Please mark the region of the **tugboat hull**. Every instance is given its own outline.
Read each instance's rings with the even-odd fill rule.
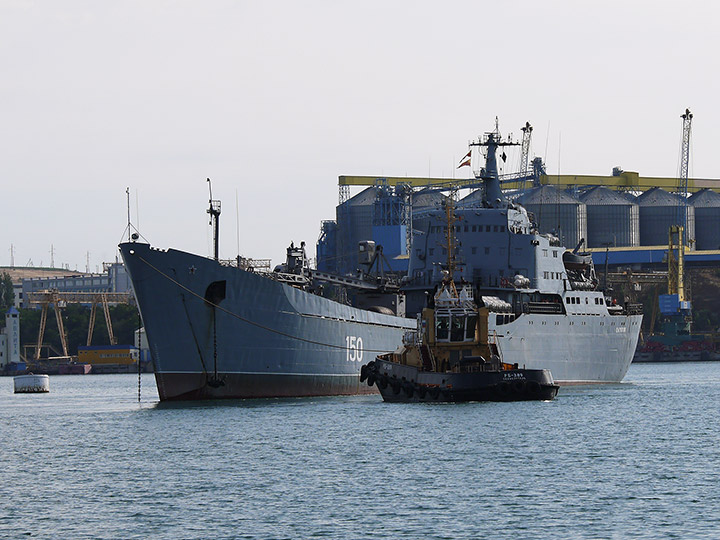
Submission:
[[[493,401],[501,402],[539,400],[553,400],[556,396],[560,387],[554,383],[550,370],[544,369],[524,369],[479,371],[462,373],[446,372],[445,373],[422,371],[415,367],[378,359],[362,369],[361,380],[367,380],[368,385],[376,384],[385,402],[448,402]]]

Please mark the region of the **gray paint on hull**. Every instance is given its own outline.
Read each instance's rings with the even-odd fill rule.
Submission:
[[[415,320],[364,311],[304,292],[256,274],[222,266],[213,260],[173,250],[163,251],[152,249],[147,244],[122,244],[121,251],[132,280],[152,353],[161,399],[171,399],[194,392],[231,398],[270,396],[336,395],[358,393],[360,367],[380,353],[394,350],[401,344],[403,332],[416,327]],[[268,389],[256,391],[241,383],[213,389],[205,384],[216,368],[219,374],[247,373],[257,380],[283,380],[282,384],[265,384]],[[214,309],[203,300],[207,285],[218,280],[226,280],[226,298],[219,303],[223,310]],[[348,338],[360,339],[363,343],[361,360],[356,351],[347,351]],[[174,384],[167,387],[162,381],[163,373],[175,373]],[[177,377],[186,377],[186,383],[177,383]]]
[[[338,303],[277,282],[257,274],[219,265],[214,260],[174,250],[160,251],[145,244],[129,243],[120,247],[135,290],[151,349],[161,399],[190,399],[353,394],[366,391],[359,383],[359,368],[382,352],[392,351],[401,345],[403,332],[416,327],[416,320],[369,312]],[[636,347],[642,316],[596,315],[522,315],[512,323],[495,326],[491,315],[490,332],[495,335],[504,361],[535,369],[550,369],[555,380],[562,384],[577,382],[620,382],[627,371]],[[214,389],[205,383],[215,370],[215,352],[213,332],[213,309],[203,299],[207,285],[218,280],[226,280],[226,297],[219,305],[228,312],[215,309],[217,328],[217,372],[233,379],[233,383]],[[362,361],[351,361],[345,348],[347,337],[361,338],[363,345]]]

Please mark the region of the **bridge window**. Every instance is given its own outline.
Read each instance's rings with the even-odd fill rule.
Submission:
[[[436,340],[441,341],[448,341],[449,320],[449,316],[438,316],[436,323]]]
[[[492,231],[491,230],[491,226],[490,225],[486,225],[485,231],[488,232]]]
[[[464,341],[465,323],[465,317],[452,316],[451,320],[450,341]]]
[[[429,248],[429,255],[432,256],[434,255],[434,248]]]
[[[467,317],[466,327],[465,340],[475,340],[475,328],[476,330],[477,316],[471,315]]]

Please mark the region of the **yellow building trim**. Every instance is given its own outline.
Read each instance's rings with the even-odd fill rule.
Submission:
[[[659,187],[669,191],[676,191],[679,182],[677,178],[667,177],[641,177],[638,172],[624,171],[618,176],[586,175],[542,175],[539,182],[543,185],[574,186],[590,186],[601,185],[613,189],[621,189],[631,191],[644,191],[654,187]],[[410,185],[414,187],[420,187],[445,185],[450,186],[459,186],[479,182],[474,178],[457,178],[401,177],[363,176],[341,175],[338,180],[339,186],[370,186],[382,184],[391,186],[404,185]],[[692,193],[707,188],[720,192],[720,179],[700,179],[688,178],[688,192]],[[528,182],[507,182],[502,184],[504,189],[517,189],[528,186]]]
[[[386,185],[392,186],[403,185],[410,185],[413,187],[421,187],[443,185],[451,186],[479,182],[474,178],[459,178],[455,179],[443,178],[417,177],[394,177],[372,176],[360,176],[340,175],[338,181],[338,185],[355,186],[363,186]]]

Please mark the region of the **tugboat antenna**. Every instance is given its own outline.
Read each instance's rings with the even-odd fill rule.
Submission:
[[[209,207],[206,213],[210,214],[210,224],[213,228],[214,252],[214,259],[219,261],[219,219],[221,211],[221,202],[218,200],[213,200],[212,195],[211,182],[210,178],[207,178],[210,196],[209,203]]]

